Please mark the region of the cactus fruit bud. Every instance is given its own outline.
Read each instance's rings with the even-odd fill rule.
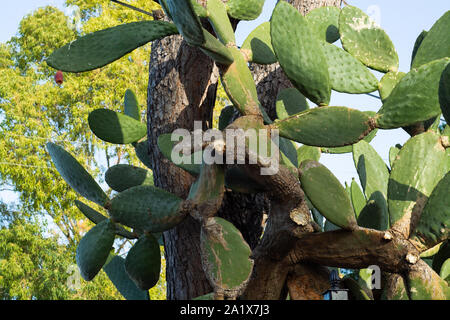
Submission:
[[[62,85],[62,84],[64,80],[63,72],[60,69],[55,75],[55,81],[58,85]]]

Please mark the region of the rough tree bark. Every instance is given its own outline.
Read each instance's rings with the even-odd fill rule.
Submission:
[[[169,133],[178,128],[193,130],[194,120],[203,121],[205,130],[211,123],[211,113],[216,95],[218,72],[212,61],[198,50],[185,44],[179,36],[172,36],[152,44],[151,60],[149,74],[148,99],[148,144],[156,186],[163,188],[185,198],[193,179],[189,174],[176,167],[163,157],[157,146],[157,138],[160,134]],[[199,242],[200,225],[190,217],[177,227],[164,233],[165,251],[167,271],[166,276],[168,290],[167,299],[190,299],[212,291],[205,277],[201,266]],[[227,218],[239,228],[253,249],[256,245],[262,230],[261,224],[263,215],[270,209],[264,195],[247,196],[231,192],[227,192],[219,215]],[[254,73],[258,86],[261,102],[269,111],[274,110],[275,98],[280,89],[291,86],[276,64],[267,67],[255,68]],[[314,8],[325,5],[340,5],[340,0],[294,0],[288,1],[304,14]],[[280,274],[270,282],[281,280],[282,288],[288,274],[282,270],[283,265],[277,262],[269,261]],[[281,296],[277,288],[275,293],[260,296],[263,298]],[[293,272],[288,280],[294,285],[299,283]],[[314,288],[324,288],[319,279]],[[264,274],[270,277],[277,274],[272,271]],[[305,293],[303,298],[314,297],[315,293],[311,296]],[[296,269],[311,269],[310,266]],[[270,259],[262,255],[261,259]],[[302,272],[299,277],[305,277]],[[294,203],[293,208],[299,203]]]

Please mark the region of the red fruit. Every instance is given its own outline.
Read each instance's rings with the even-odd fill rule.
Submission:
[[[59,85],[61,85],[63,83],[64,79],[62,71],[57,71],[57,73],[55,75],[55,82]]]

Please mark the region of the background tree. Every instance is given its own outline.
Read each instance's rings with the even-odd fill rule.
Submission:
[[[2,220],[0,248],[2,287],[10,291],[2,291],[2,298],[66,299],[71,298],[98,299],[115,299],[121,297],[104,274],[90,285],[83,281],[80,292],[71,292],[66,286],[66,279],[70,276],[65,269],[74,263],[75,248],[83,234],[89,229],[91,222],[85,218],[72,203],[78,197],[61,179],[57,172],[51,167],[43,142],[53,141],[77,153],[78,158],[94,176],[102,176],[107,168],[116,163],[139,164],[133,152],[129,154],[130,147],[109,145],[94,137],[85,124],[90,111],[101,106],[117,110],[122,109],[125,90],[132,89],[137,95],[138,101],[144,103],[146,95],[148,59],[151,46],[145,46],[103,69],[81,74],[64,74],[64,83],[60,86],[56,85],[53,78],[56,71],[47,66],[45,59],[57,48],[83,34],[129,21],[137,21],[148,17],[106,1],[67,1],[65,5],[75,5],[80,11],[81,21],[75,21],[54,7],[40,8],[21,21],[17,35],[5,44],[0,44],[0,172],[2,189],[13,190],[18,198],[16,205],[2,212],[16,212],[8,221]],[[140,7],[150,11],[158,6],[150,1],[134,1]],[[116,249],[127,248],[129,241],[118,241]],[[54,290],[50,293],[44,283],[54,282]],[[159,289],[152,290],[153,296],[163,298]],[[43,256],[36,260],[38,253]],[[164,293],[164,280],[161,288]]]

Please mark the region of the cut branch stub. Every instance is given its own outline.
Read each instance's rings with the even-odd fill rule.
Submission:
[[[88,120],[91,131],[100,139],[106,142],[117,144],[127,144],[136,142],[146,136],[147,132],[147,126],[143,123],[129,116],[107,109],[98,109],[93,111],[89,115]]]
[[[397,71],[399,64],[398,55],[392,42],[384,30],[379,27],[369,16],[360,9],[352,6],[346,6],[341,11],[339,22],[339,30],[343,47],[348,52],[367,66],[380,72]]]
[[[193,46],[200,46],[204,44],[205,40],[203,30],[200,21],[193,8],[191,1],[181,0],[165,0],[167,7],[170,12],[172,19],[176,26],[179,32],[187,43]]]
[[[95,32],[82,37],[58,49],[47,59],[47,63],[55,69],[67,72],[81,72],[93,70],[104,66],[118,59],[143,45],[154,40],[160,39],[178,33],[177,29],[174,24],[162,21],[142,21],[125,24]]]
[[[84,236],[79,243],[76,252],[76,261],[82,277],[87,281],[89,281],[93,279],[101,269],[106,262],[113,245],[115,237],[115,225],[109,220],[104,220],[95,226],[87,233]]]
[[[333,6],[326,6],[317,8],[309,12],[306,16],[309,23],[311,29],[320,40],[332,43],[336,41],[340,38],[339,31],[339,18],[341,10],[337,7]]]
[[[140,110],[138,102],[135,94],[132,90],[128,89],[127,89],[125,93],[124,100],[124,114],[128,116],[133,118],[138,121],[141,121]]]
[[[222,202],[225,190],[224,183],[225,185],[225,178],[224,167],[221,165],[213,164],[211,165],[203,164],[201,170],[200,174],[196,181],[191,186],[190,192],[187,200],[190,200],[196,207],[196,212],[191,211],[191,215],[201,220],[206,219],[215,215],[222,204]]]
[[[261,14],[265,1],[266,0],[228,0],[226,3],[228,14],[232,17],[239,20],[253,20],[257,18]]]
[[[274,51],[283,70],[296,88],[312,101],[318,105],[328,105],[331,94],[331,89],[327,63],[323,50],[319,42],[320,41],[310,29],[308,21],[291,5],[284,1],[280,1],[275,8],[271,20],[271,35]]]
[[[447,240],[449,235],[450,215],[450,199],[449,195],[450,185],[450,172],[448,172],[441,180],[434,189],[422,213],[418,225],[410,237],[416,246],[420,246],[424,249],[432,248],[441,242]]]
[[[74,190],[87,199],[96,203],[101,206],[104,206],[109,199],[105,193],[93,178],[73,156],[61,147],[51,142],[47,144],[47,149],[57,170],[63,178]]]
[[[430,62],[436,60],[446,57],[450,57],[450,43],[448,40],[448,36],[450,28],[450,11],[447,11],[433,26],[426,35],[422,41],[419,47],[415,56],[412,64],[412,68],[417,68]]]
[[[274,128],[279,129],[280,136],[302,143],[306,145],[322,147],[339,147],[353,144],[361,140],[374,129],[371,122],[371,117],[367,114],[357,110],[344,107],[322,107],[308,110],[280,121],[276,121],[273,125]]]
[[[121,192],[132,187],[143,185],[153,185],[153,175],[151,171],[142,168],[129,165],[125,164],[119,164],[109,168],[105,174],[105,181],[114,191]]]
[[[336,46],[323,41],[320,42],[327,62],[331,87],[334,91],[346,93],[355,94],[369,93],[378,89],[378,80],[370,70],[350,54],[344,50]]]
[[[300,166],[301,173],[300,180],[304,191],[314,206],[325,218],[341,228],[351,230],[355,228],[357,224],[351,202],[346,191],[342,186],[337,178],[323,165],[313,160],[305,160]]]
[[[111,281],[123,297],[128,300],[149,300],[149,296],[148,291],[139,289],[133,281],[129,277],[125,270],[125,259],[119,256],[114,256],[109,263],[104,266],[103,269]]]
[[[387,166],[382,159],[371,145],[365,141],[361,141],[354,145],[353,146],[353,158],[365,195],[367,199],[375,201],[381,211],[381,215],[380,217],[382,221],[378,224],[381,228],[377,230],[387,230],[389,227],[389,213],[387,203],[387,195],[389,176],[389,171]]]
[[[151,186],[138,186],[126,190],[112,199],[108,209],[112,218],[121,223],[129,227],[152,233],[162,232],[171,229],[183,221],[187,214],[182,208],[183,200],[172,194],[164,190]]]
[[[150,234],[146,234],[141,236],[129,251],[125,260],[125,269],[128,275],[141,290],[148,290],[156,285],[159,279],[161,263],[160,247],[157,240]]]
[[[407,75],[403,77],[386,100],[378,113],[376,122],[378,127],[384,129],[392,129],[414,124],[420,121],[425,121],[440,114],[441,110],[439,102],[439,87],[441,76],[443,71],[450,62],[450,58],[443,59],[434,61],[420,67],[421,68],[411,70]]]
[[[239,230],[229,222],[221,218],[215,217],[210,219],[202,226],[201,237],[201,245],[202,265],[207,277],[214,289],[216,294],[222,294],[231,298],[236,298],[244,290],[252,272],[253,262],[250,258],[251,252],[250,248],[243,238]]]
[[[270,28],[270,22],[264,22],[252,31],[246,39],[242,45],[241,50],[247,58],[248,61],[260,64],[271,64],[277,62],[277,59],[273,50],[271,41]]]
[[[398,155],[389,177],[388,194],[388,202],[391,226],[408,238],[411,232],[410,228],[415,226],[430,195],[437,184],[447,172],[446,162],[447,158],[445,150],[441,144],[439,135],[432,132],[427,132],[412,138],[403,146]]]

